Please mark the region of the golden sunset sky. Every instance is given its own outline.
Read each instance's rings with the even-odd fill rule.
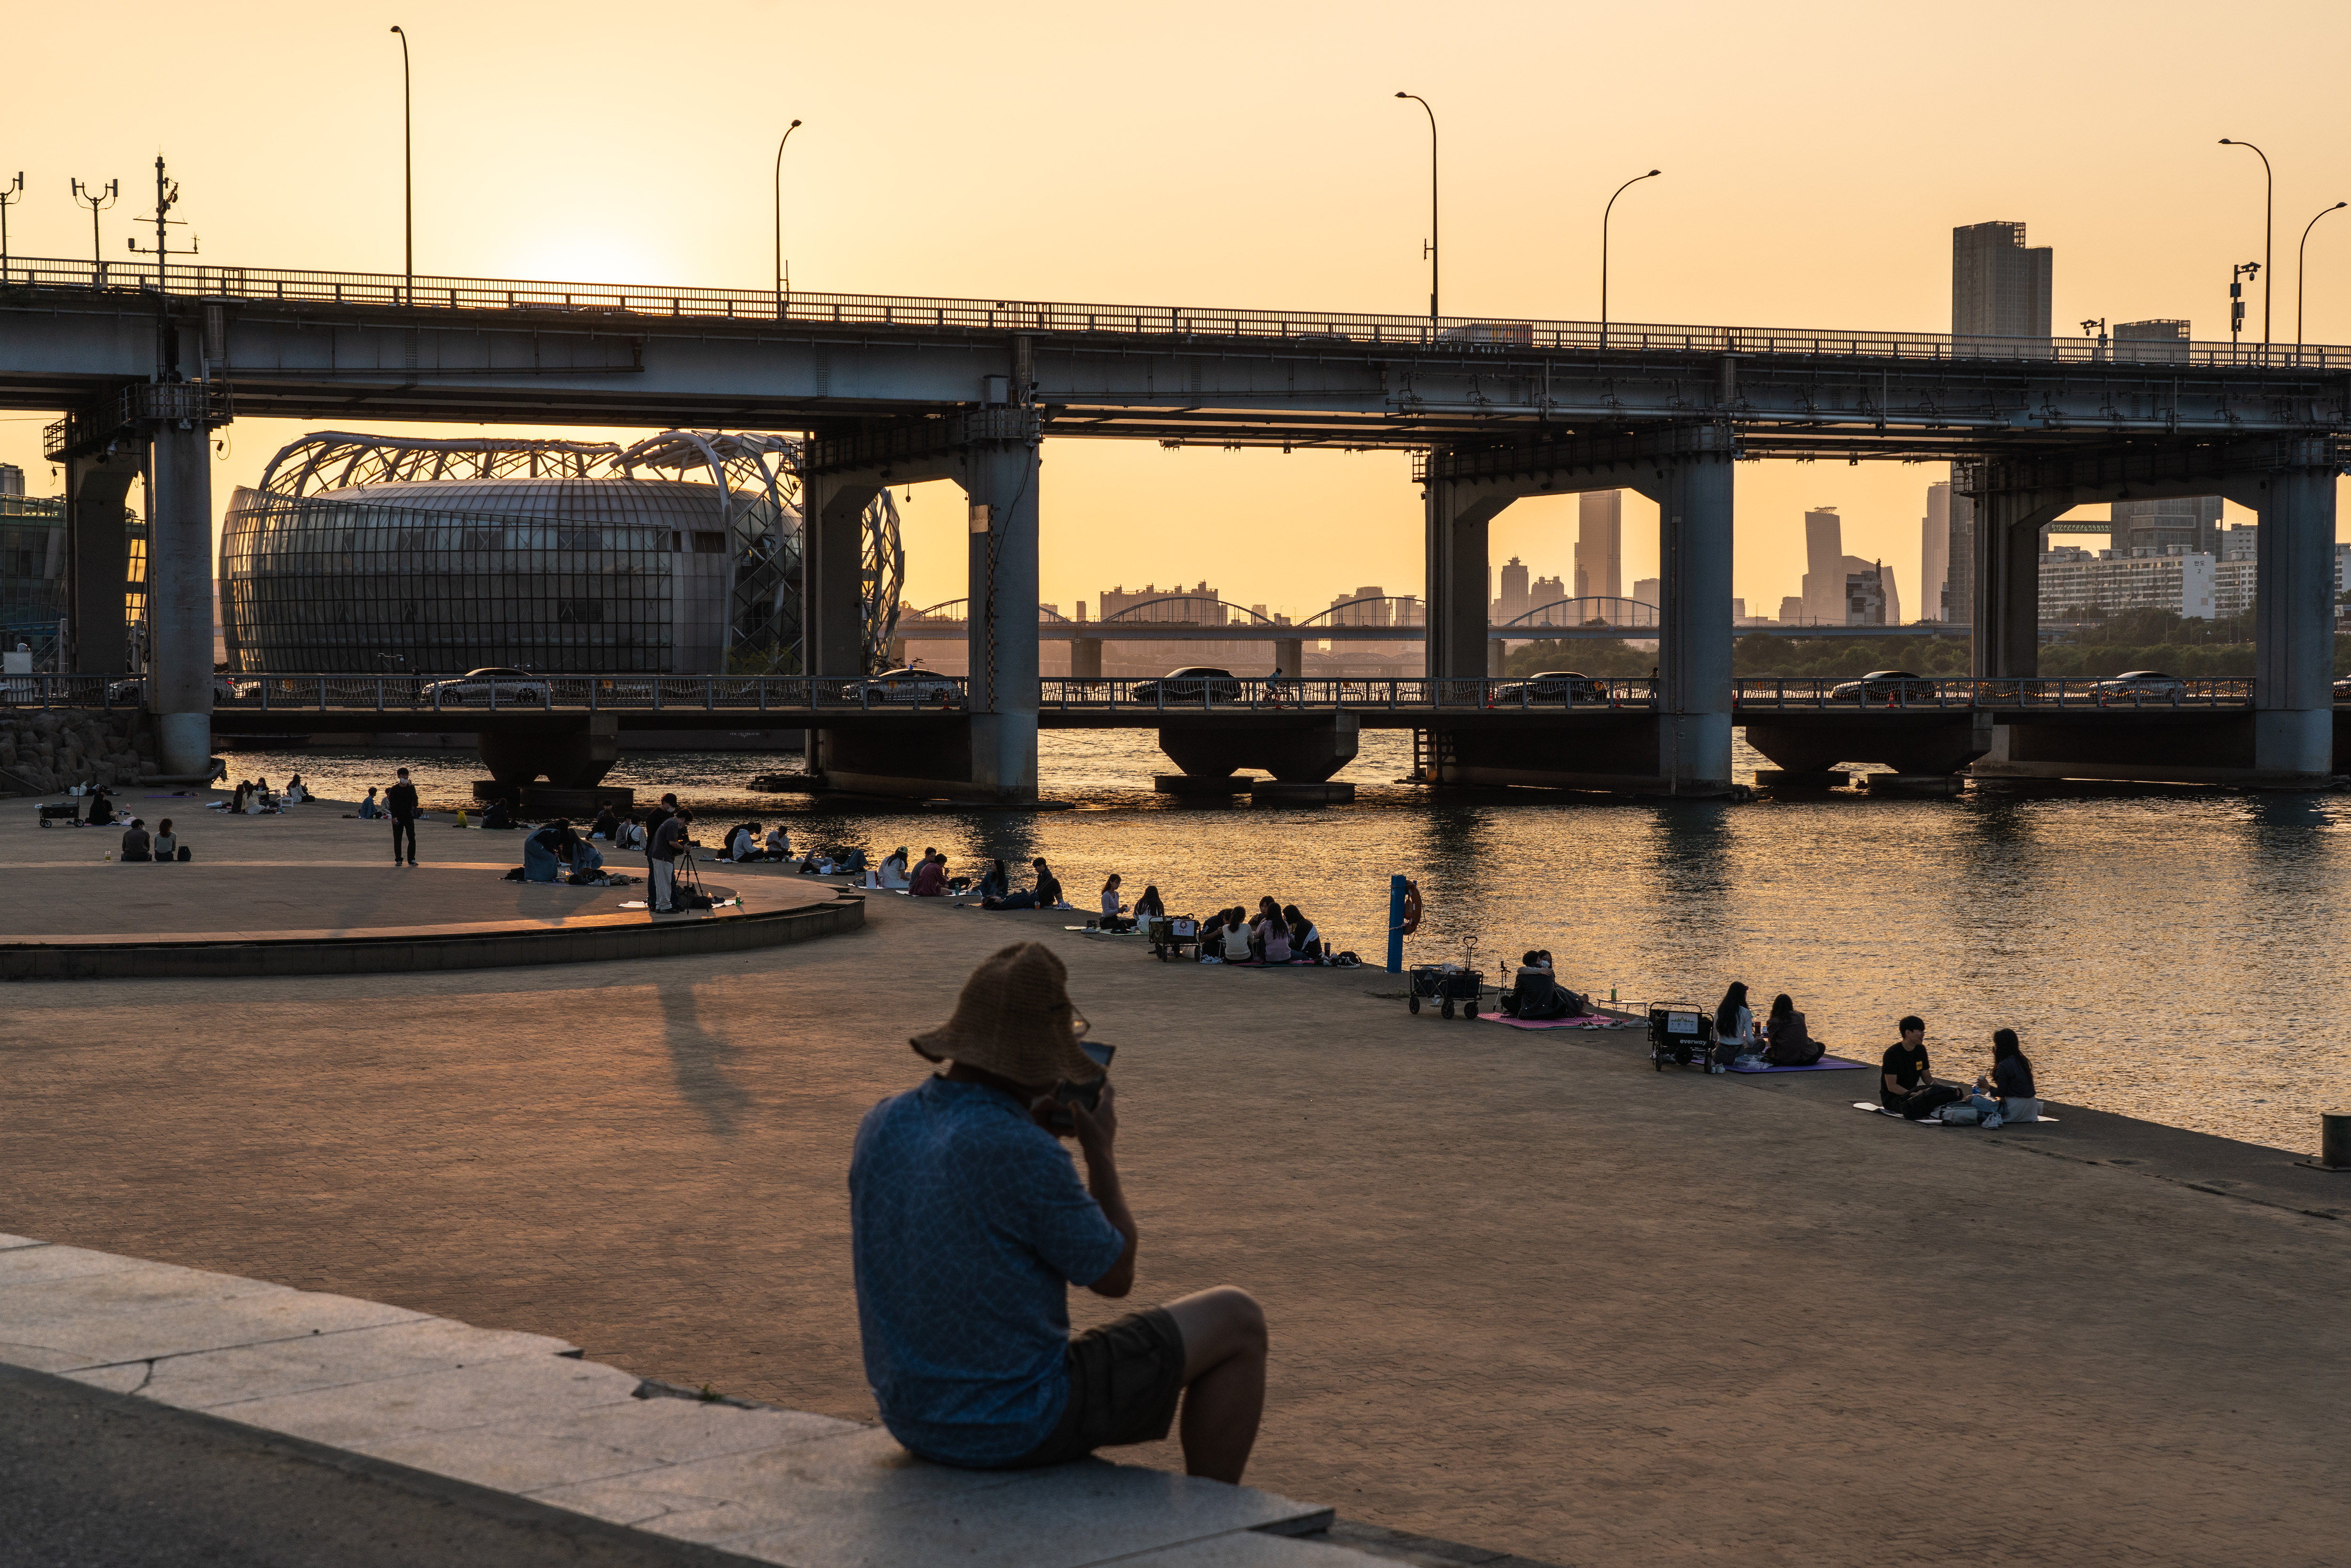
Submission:
[[[1951,227],[2012,218],[2055,249],[2055,321],[2189,317],[2199,338],[2224,337],[2230,264],[2262,256],[2262,165],[2223,135],[2260,143],[2277,169],[2275,338],[2294,338],[2295,244],[2311,214],[2351,193],[2344,97],[2351,5],[2145,3],[1485,5],[773,5],[235,4],[119,4],[11,7],[11,88],[0,110],[0,179],[24,169],[27,195],[7,216],[13,254],[87,256],[91,231],[68,179],[122,181],[123,200],[102,222],[110,258],[152,204],[152,158],[168,156],[206,263],[395,271],[402,266],[399,22],[415,57],[417,270],[427,273],[768,287],[776,137],[799,117],[785,163],[787,249],[799,289],[1420,313],[1426,308],[1427,122],[1398,89],[1425,95],[1441,118],[1446,313],[1589,319],[1598,313],[1601,206],[1622,180],[1662,167],[1616,205],[1610,314],[1618,320],[1948,330]],[[1307,614],[1360,585],[1419,591],[1421,508],[1405,455],[1241,454],[1058,441],[1044,455],[1042,593],[1064,608],[1111,585],[1209,581],[1229,600]],[[1805,507],[1840,507],[1849,551],[1890,561],[1915,615],[1923,496],[1939,466],[1762,464],[1740,467],[1735,589],[1761,614],[1797,588]],[[964,593],[960,497],[932,485],[907,507],[911,600],[920,604]],[[2305,340],[2351,343],[2351,210],[2322,222],[2310,240]],[[1516,554],[1541,574],[1572,570],[1573,501],[1518,504],[1494,526],[1494,565]],[[215,504],[304,427],[250,419],[229,426]],[[36,417],[0,422],[0,455],[52,494]],[[1654,508],[1627,501],[1626,580],[1655,571]]]

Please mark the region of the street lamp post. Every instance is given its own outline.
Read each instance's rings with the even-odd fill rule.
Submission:
[[[119,196],[119,180],[111,181],[102,187],[73,178],[71,182],[72,193],[78,202],[89,207],[92,213],[94,264],[99,271],[99,282],[103,283],[104,262],[100,240],[99,214],[112,207]]]
[[[2264,294],[2263,341],[2265,347],[2271,340],[2271,302],[2273,279],[2273,205],[2274,190],[2273,173],[2264,152],[2252,143],[2224,138],[2218,144],[2242,146],[2253,151],[2262,159],[2265,172],[2265,247],[2262,266],[2264,276],[2263,287]]]
[[[402,26],[393,24],[389,31],[400,37],[402,49],[403,88],[404,303],[413,303],[413,101],[408,37]]]
[[[1607,340],[1609,259],[1609,225],[1614,201],[1632,184],[1661,174],[1661,170],[1653,169],[1646,173],[1628,180],[1613,193],[1604,211],[1600,327],[1600,347],[1605,349]]]
[[[1433,343],[1439,314],[1438,131],[1433,110],[1421,96],[1399,90],[1394,95],[1400,99],[1408,99],[1421,103],[1427,115],[1431,132],[1431,234],[1424,250],[1431,263],[1431,289],[1430,303],[1431,338]]]
[[[2327,208],[2323,209],[2310,220],[2302,235],[2297,255],[2296,329],[2296,347],[2301,348],[2304,338],[2304,275],[2306,268],[2306,246],[2310,232],[2319,219],[2351,204],[2340,200]],[[5,230],[0,230],[0,261],[5,261]]]
[[[803,123],[796,118],[790,122],[778,143],[775,174],[775,284],[776,317],[780,321],[784,315],[785,270],[781,243],[781,193],[780,178],[783,152],[791,133]]]

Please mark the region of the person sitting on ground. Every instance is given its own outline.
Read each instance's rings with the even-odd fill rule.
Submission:
[[[247,794],[243,810],[246,815],[262,815],[265,807],[270,804],[270,792],[265,777],[256,778]]]
[[[1246,963],[1257,960],[1256,944],[1248,922],[1246,910],[1241,906],[1235,906],[1223,912],[1222,950],[1220,955],[1227,963]]]
[[[1113,930],[1122,928],[1117,919],[1125,908],[1120,891],[1122,879],[1119,873],[1113,873],[1109,874],[1099,894],[1100,918],[1100,929]],[[1132,921],[1124,923],[1123,928],[1132,928]]]
[[[1824,1047],[1809,1037],[1804,1013],[1794,1009],[1789,994],[1782,993],[1774,997],[1764,1029],[1763,1061],[1773,1066],[1809,1066],[1817,1063],[1824,1053]]]
[[[852,848],[841,852],[835,860],[835,868],[838,873],[845,874],[855,874],[863,873],[867,868],[867,857],[862,848]]]
[[[378,820],[382,815],[377,801],[378,787],[370,786],[356,815],[362,820]]]
[[[134,818],[120,840],[120,859],[126,862],[146,862],[152,861],[151,835],[147,832],[142,820]]]
[[[1165,918],[1166,913],[1163,900],[1155,884],[1147,884],[1143,893],[1135,901],[1134,915],[1138,924],[1155,918]]]
[[[1911,1014],[1899,1020],[1900,1041],[1885,1051],[1882,1065],[1881,1103],[1886,1110],[1917,1122],[1929,1119],[1944,1105],[1968,1097],[1959,1088],[1935,1083],[1924,1039],[1926,1026],[1920,1018]]]
[[[900,845],[884,859],[878,870],[878,883],[884,889],[905,890],[912,887],[907,847]]]
[[[946,881],[946,862],[944,854],[934,853],[927,856],[915,872],[910,886],[911,895],[920,897],[936,897],[945,895]]]
[[[1045,859],[1041,856],[1034,859],[1032,864],[1036,878],[1034,889],[1035,906],[1040,909],[1051,909],[1061,907],[1064,902],[1062,885],[1050,871]]]
[[[2022,1051],[2016,1030],[2003,1027],[1993,1035],[1994,1061],[1989,1077],[1979,1077],[1971,1101],[1981,1114],[1981,1125],[1997,1126],[2005,1123],[2039,1121],[2042,1109],[2032,1063]]]
[[[760,859],[762,854],[758,837],[760,825],[755,821],[737,825],[728,841],[727,852],[728,857],[738,864]]]
[[[1295,957],[1319,961],[1323,956],[1323,946],[1319,932],[1293,903],[1281,907],[1281,918],[1289,932],[1290,950]]]
[[[227,809],[230,814],[243,814],[246,798],[251,788],[250,780],[240,779],[232,791]]]
[[[1718,1060],[1727,1063],[1752,1055],[1757,1049],[1753,1015],[1748,1004],[1748,988],[1745,982],[1731,982],[1715,1013],[1716,1055]]]
[[[1225,911],[1217,910],[1202,922],[1196,947],[1195,956],[1198,962],[1222,962],[1222,951]]]
[[[1262,911],[1251,927],[1255,946],[1261,960],[1269,964],[1288,964],[1292,956],[1290,930],[1279,905]]]
[[[298,771],[290,779],[285,790],[284,800],[286,804],[300,804],[308,799],[307,788]]]
[[[614,806],[608,802],[601,806],[590,827],[590,838],[602,838],[608,843],[613,842],[620,825],[620,818]]]
[[[607,882],[602,853],[589,838],[578,836],[575,832],[569,845],[570,853],[569,873],[564,880],[574,885],[601,885]]]
[[[973,971],[947,1023],[913,1038],[914,1050],[946,1069],[869,1111],[855,1136],[850,1168],[853,1269],[864,1369],[885,1427],[907,1448],[934,1463],[1008,1470],[1068,1463],[1102,1448],[1163,1439],[1177,1416],[1187,1472],[1236,1484],[1242,1478],[1261,1413],[1268,1348],[1262,1310],[1248,1293],[1226,1286],[1201,1291],[1071,1337],[1066,1296],[1071,1282],[1114,1301],[1134,1289],[1139,1229],[1123,1196],[1113,1153],[1118,1126],[1113,1085],[1082,1051],[1061,960],[1040,943],[1006,946]],[[1056,1085],[1101,1082],[1095,1106],[1057,1102]],[[1057,1125],[1085,1154],[1086,1183],[1053,1134]]]
[[[152,839],[152,852],[155,862],[175,862],[179,847],[172,819],[162,819]]]
[[[1531,950],[1526,952],[1510,990],[1503,995],[1499,1004],[1504,1014],[1531,1021],[1551,1020],[1581,1013],[1588,1004],[1584,998],[1559,985],[1546,952]]]
[[[611,841],[616,849],[641,850],[645,847],[648,837],[646,827],[637,818],[633,811],[618,820],[611,837]]]
[[[509,801],[502,796],[493,800],[485,810],[481,825],[484,830],[511,830],[517,827]]]
[[[1009,890],[1008,873],[1005,861],[997,858],[991,862],[989,870],[983,875],[977,891],[983,902],[990,898],[1001,899],[1008,895]]]
[[[113,820],[114,809],[112,800],[104,785],[93,786],[87,800],[84,820],[88,825],[110,825]]]
[[[575,835],[567,820],[558,816],[523,841],[523,880],[533,883],[552,883],[560,881],[570,863]]]
[[[792,856],[788,831],[784,823],[779,821],[767,832],[765,842],[768,858],[774,862],[784,862]]]

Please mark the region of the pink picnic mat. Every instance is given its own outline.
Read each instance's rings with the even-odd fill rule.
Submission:
[[[1479,1017],[1482,1019],[1521,1030],[1547,1030],[1573,1028],[1591,1029],[1614,1027],[1627,1022],[1603,1015],[1588,1015],[1538,1020],[1527,1020],[1498,1013],[1481,1012]]]

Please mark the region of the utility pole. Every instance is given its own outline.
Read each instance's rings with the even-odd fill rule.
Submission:
[[[2273,277],[2273,226],[2274,186],[2273,172],[2264,152],[2252,143],[2224,138],[2220,140],[2220,144],[2242,146],[2254,151],[2262,162],[2265,174],[2265,247],[2262,260],[2264,298],[2263,342],[2265,346],[2271,342],[2271,300]]]
[[[155,162],[156,179],[155,242],[150,252],[158,261],[159,343],[159,381],[177,381],[181,379],[169,313],[167,260],[171,254],[192,256],[198,254],[200,240],[183,249],[168,246],[168,226],[184,226],[183,221],[168,219],[168,213],[179,202],[179,183],[167,176],[165,160],[159,154]],[[143,249],[133,236],[126,241],[130,250],[140,254]]]
[[[403,303],[413,304],[413,106],[408,37],[401,25],[392,25],[389,31],[401,37],[403,69],[403,182],[404,202],[404,270],[405,281]]]
[[[787,275],[781,241],[781,169],[784,149],[791,133],[803,123],[796,118],[790,122],[779,141],[776,162],[775,182],[775,262],[774,277],[776,319],[780,320],[784,318]]]
[[[1424,248],[1425,256],[1431,261],[1431,289],[1430,303],[1431,340],[1434,343],[1439,313],[1439,278],[1438,131],[1433,108],[1418,95],[1398,90],[1395,97],[1420,102],[1427,115],[1431,132],[1431,223],[1430,236]]]
[[[110,181],[102,189],[93,183],[87,184],[75,177],[71,182],[74,199],[91,209],[93,225],[93,259],[99,273],[96,281],[102,284],[105,266],[100,241],[99,214],[112,206],[119,198],[119,180]]]
[[[8,246],[6,231],[6,208],[23,200],[24,174],[20,171],[15,177],[13,185],[0,188],[0,284],[6,281]]]
[[[2243,329],[2245,308],[2242,297],[2242,280],[2259,275],[2263,269],[2260,261],[2236,265],[2232,269],[2232,280],[2230,287],[2231,308],[2231,327],[2232,349],[2237,346],[2239,338]]]

